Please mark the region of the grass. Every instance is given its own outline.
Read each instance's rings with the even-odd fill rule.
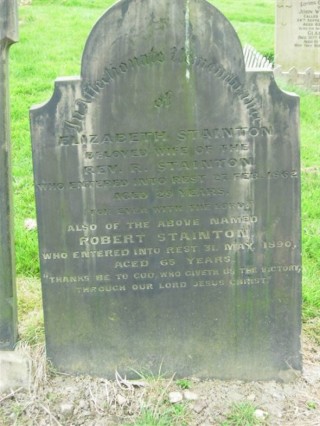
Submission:
[[[132,426],[186,426],[191,423],[189,423],[189,417],[186,406],[182,404],[169,405],[163,404],[165,405],[161,405],[161,409],[156,413],[151,409],[142,410],[142,412],[138,419],[131,423]],[[125,424],[127,425],[122,426],[129,426],[129,424]]]
[[[173,404],[168,401],[168,391],[174,388],[173,377],[169,381],[164,379],[161,374],[161,368],[159,374],[155,376],[153,374],[147,375],[137,372],[138,377],[142,378],[150,387],[147,399],[141,407],[141,411],[134,421],[131,425],[136,426],[189,426],[192,416],[191,412],[186,401]],[[176,380],[175,385],[181,387]],[[129,426],[129,424],[125,424],[121,426]],[[191,381],[187,384],[191,386]],[[182,382],[188,382],[180,380]]]
[[[185,390],[190,389],[191,385],[191,384],[190,380],[186,379],[180,379],[176,381],[177,386],[180,387],[180,388]]]
[[[22,339],[26,344],[31,345],[41,344],[44,343],[44,334],[43,315],[41,303],[41,296],[39,279],[31,278],[20,278],[18,281],[18,303],[19,325],[19,332]]]
[[[230,412],[227,416],[225,421],[221,423],[221,426],[250,426],[261,425],[261,421],[255,416],[256,408],[252,404],[248,403],[237,403],[239,404],[234,404],[231,408]]]
[[[248,44],[252,45],[260,52],[271,59],[274,57],[273,44],[274,14],[274,0],[264,0],[256,2],[252,2],[252,0],[247,0],[241,1],[241,7],[239,7],[239,3],[233,0],[213,0],[209,1],[220,10],[232,23],[238,34],[243,45]]]

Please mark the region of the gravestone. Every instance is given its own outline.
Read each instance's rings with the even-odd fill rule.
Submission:
[[[319,0],[305,0],[301,1],[293,0],[277,0],[276,5],[276,30],[275,53],[275,64],[281,66],[281,71],[287,76],[287,80],[295,84],[306,86],[316,91],[320,91],[320,4]],[[287,75],[293,67],[296,73],[296,77],[292,82],[292,75]],[[312,81],[308,83],[308,74],[312,73]]]
[[[17,339],[17,316],[14,261],[13,218],[12,190],[11,183],[12,176],[11,169],[10,122],[9,103],[9,70],[8,65],[9,53],[9,47],[18,40],[18,30],[17,5],[15,0],[0,0],[0,351],[13,349]]]
[[[84,50],[80,78],[61,78],[56,81],[53,97],[45,104],[31,109],[31,123],[47,351],[48,356],[59,370],[71,373],[88,373],[113,378],[116,370],[130,378],[135,370],[204,378],[277,379],[290,369],[301,370],[300,343],[301,264],[300,255],[300,176],[298,131],[299,101],[297,97],[280,91],[270,70],[246,71],[242,48],[232,25],[215,7],[203,0],[122,0],[104,14],[91,31]]]

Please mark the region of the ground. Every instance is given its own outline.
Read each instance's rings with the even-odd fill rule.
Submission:
[[[43,345],[39,345],[33,348],[20,347],[20,351],[26,351],[32,358],[33,364],[32,385],[29,391],[20,389],[0,395],[0,426],[28,425],[106,426],[135,424],[141,426],[154,426],[189,425],[193,426],[230,425],[248,426],[256,424],[302,426],[315,426],[320,424],[320,358],[319,347],[314,338],[304,335],[303,342],[304,371],[302,375],[287,384],[285,377],[282,383],[271,381],[267,382],[213,381],[202,382],[193,378],[177,381],[174,377],[170,380],[157,377],[141,377],[136,381],[127,381],[118,375],[113,382],[101,378],[79,377],[58,374],[46,364]],[[250,420],[246,420],[245,413],[246,409],[254,410]],[[175,403],[169,401],[176,397],[181,400]]]

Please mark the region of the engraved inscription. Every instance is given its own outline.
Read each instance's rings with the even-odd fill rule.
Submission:
[[[260,220],[257,215],[244,214],[238,215],[222,215],[190,218],[186,216],[151,219],[146,210],[147,220],[132,220],[128,217],[126,221],[107,221],[103,223],[79,223],[66,225],[66,232],[75,237],[74,242],[78,244],[79,249],[68,253],[64,252],[42,253],[43,262],[65,262],[69,260],[108,259],[113,271],[97,275],[51,276],[47,274],[43,278],[51,285],[69,285],[79,293],[91,295],[104,293],[106,295],[114,292],[170,290],[193,288],[212,288],[224,286],[243,286],[268,285],[272,278],[270,274],[279,273],[301,273],[301,266],[285,264],[261,266],[242,266],[235,263],[234,257],[235,253],[249,254],[258,251],[277,251],[289,252],[298,248],[292,240],[273,240],[259,239],[251,233],[251,228],[256,226]],[[115,281],[130,282],[130,286],[126,285],[122,286],[110,284]],[[153,234],[153,244],[146,247],[150,230]],[[106,281],[108,285],[98,285]],[[112,233],[103,235],[107,231]]]
[[[297,18],[298,36],[295,42],[294,46],[300,48],[298,47],[309,48],[320,48],[320,4],[319,0],[312,1],[300,1],[300,7],[297,14]]]
[[[149,271],[141,272],[130,272],[130,267],[127,273],[119,273],[91,276],[87,275],[83,276],[51,276],[47,274],[42,277],[49,285],[65,286],[79,293],[109,293],[121,291],[129,292],[144,291],[150,291],[158,289],[164,290],[224,286],[243,286],[264,285],[269,284],[272,279],[272,274],[287,273],[294,273],[301,274],[301,265],[283,265],[240,267],[238,271],[233,268],[230,256],[221,257],[201,259],[192,259],[191,263],[195,261],[197,267],[183,271],[176,270],[164,271],[160,270],[158,274]],[[173,260],[168,259],[161,262],[162,266],[174,265]],[[125,282],[129,280],[135,284],[114,284],[113,282],[120,281]],[[207,264],[211,264],[215,267],[208,268]],[[131,265],[133,268],[138,266]],[[190,283],[190,278],[193,279]],[[184,278],[188,280],[183,281]]]
[[[277,0],[276,53],[276,63],[282,66],[282,70],[289,73],[292,78],[298,81],[300,76],[309,77],[312,82],[313,74],[318,74],[320,65],[319,59],[320,39],[320,0],[307,0],[303,1],[299,0]]]
[[[82,94],[83,98],[75,100],[75,110],[72,115],[71,119],[64,122],[68,128],[74,129],[78,132],[82,131],[85,118],[88,111],[88,104],[92,103],[102,90],[103,90],[115,80],[119,78],[131,70],[160,63],[164,61],[164,54],[160,51],[156,51],[153,47],[148,53],[135,57],[129,59],[125,62],[121,62],[118,66],[106,66],[103,74],[100,79],[95,81],[95,83],[85,82],[83,87]]]
[[[84,82],[82,90],[82,98],[75,100],[75,109],[70,120],[65,120],[65,124],[67,128],[72,129],[79,133],[83,130],[83,125],[88,111],[88,107],[105,88],[117,79],[122,77],[132,69],[138,72],[141,66],[160,64],[169,58],[172,62],[183,63],[188,65],[187,76],[190,73],[189,68],[192,66],[212,75],[226,85],[243,104],[248,111],[253,123],[259,125],[261,122],[261,115],[260,111],[261,107],[255,98],[240,81],[238,76],[225,69],[215,58],[208,58],[198,57],[189,52],[185,47],[178,48],[174,45],[167,54],[157,50],[153,47],[149,53],[129,59],[116,66],[107,65],[101,78],[94,83]],[[156,108],[171,106],[172,91],[168,91],[159,96],[153,103]]]

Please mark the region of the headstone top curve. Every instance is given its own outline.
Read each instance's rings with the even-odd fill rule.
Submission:
[[[159,2],[154,0],[120,0],[108,9],[96,23],[89,34],[82,56],[81,77],[85,80],[91,82],[100,79],[106,65],[117,66],[116,60],[127,56],[129,60],[137,57],[137,42],[142,56],[162,51],[161,46],[172,50],[177,45],[182,32],[186,51],[190,49],[190,58],[194,53],[198,56],[200,51],[202,56],[222,63],[227,70],[243,76],[239,78],[244,81],[245,69],[244,58],[240,40],[232,25],[222,13],[210,3],[205,0],[177,0],[173,2],[168,0]],[[168,46],[168,39],[172,39],[172,45]],[[145,40],[141,44],[141,39]]]

